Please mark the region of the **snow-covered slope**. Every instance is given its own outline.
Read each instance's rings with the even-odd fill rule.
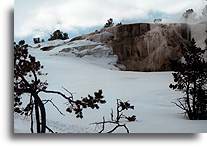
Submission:
[[[103,89],[104,96],[108,103],[101,105],[99,110],[84,110],[84,119],[76,119],[74,115],[65,112],[66,107],[65,100],[58,96],[41,94],[41,98],[48,99],[53,99],[54,102],[65,115],[65,116],[60,115],[51,104],[46,104],[47,116],[47,123],[50,128],[57,132],[64,133],[94,133],[98,132],[99,128],[89,124],[96,121],[101,121],[104,115],[107,120],[110,116],[111,108],[114,108],[116,103],[116,99],[128,100],[135,106],[135,110],[131,112],[133,114],[137,116],[137,122],[127,123],[130,132],[135,133],[192,133],[207,132],[207,121],[194,121],[186,120],[181,113],[181,111],[171,102],[182,95],[178,92],[173,91],[169,89],[169,83],[172,82],[172,77],[171,72],[159,72],[155,73],[141,72],[127,72],[115,70],[110,70],[114,65],[103,64],[108,58],[109,62],[112,59],[110,54],[104,54],[104,56],[93,56],[86,54],[82,58],[75,56],[72,52],[81,52],[81,46],[95,45],[96,46],[89,49],[93,51],[97,46],[103,46],[98,43],[87,41],[78,42],[74,42],[56,47],[53,50],[45,52],[38,49],[40,48],[30,48],[29,52],[40,60],[44,68],[44,72],[48,73],[47,79],[49,84],[48,89],[51,90],[58,90],[63,91],[62,86],[74,93],[74,97],[78,99],[94,92],[99,89]],[[25,118],[15,114],[14,117],[14,133],[30,133],[30,118]],[[72,48],[71,52],[58,52],[68,48]],[[121,129],[116,132],[126,132]],[[28,99],[26,95],[24,99]]]
[[[46,47],[50,49],[49,51],[45,51],[45,54],[51,56],[55,56],[53,55],[59,56],[63,56],[72,57],[70,58],[78,57],[78,59],[86,61],[86,62],[110,69],[114,69],[118,70],[120,68],[117,68],[117,56],[113,54],[113,52],[112,48],[102,43],[88,40],[84,39],[86,40],[80,40],[69,42],[69,40],[64,41],[62,40],[58,40],[45,42],[37,45],[33,45],[31,48],[31,50],[41,50],[41,49]]]

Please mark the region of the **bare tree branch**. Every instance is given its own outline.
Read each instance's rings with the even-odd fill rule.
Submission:
[[[49,132],[54,133],[55,133],[52,129],[47,126],[46,127],[46,128]]]
[[[61,115],[65,116],[65,114],[61,112],[59,108],[56,106],[52,100],[53,99],[49,100],[41,100],[45,103],[43,104],[47,104],[49,102],[52,104]]]
[[[104,131],[105,127],[105,118],[103,116],[103,119],[102,130],[98,132],[101,133]]]
[[[73,100],[73,95],[69,90],[64,87],[62,87],[63,89],[71,95],[71,99]]]
[[[71,95],[72,96],[67,96],[64,94],[58,91],[42,90],[39,90],[39,92],[49,93],[53,94],[57,94],[60,95],[67,100],[68,100],[69,103],[75,103],[75,101],[73,101],[73,96]]]
[[[108,133],[113,133],[116,129],[120,127],[124,127],[126,130],[128,134],[129,132],[129,130],[125,124],[122,125],[118,124],[115,128],[107,132]]]
[[[126,110],[130,109],[134,109],[134,106],[132,106],[127,102],[122,102],[121,100],[117,99],[116,106],[117,104],[116,109],[116,113],[115,120],[112,118],[114,117],[113,108],[111,114],[110,113],[111,120],[106,121],[104,117],[103,116],[103,120],[102,122],[98,122],[92,123],[90,124],[101,125],[102,125],[102,128],[99,133],[102,133],[105,129],[105,124],[112,124],[116,126],[111,130],[106,133],[111,133],[115,131],[117,128],[124,127],[127,133],[129,133],[129,130],[125,124],[121,124],[120,121],[120,119],[127,119],[129,121],[134,121],[136,120],[136,116],[133,115],[132,117],[128,117],[123,114],[123,111]]]

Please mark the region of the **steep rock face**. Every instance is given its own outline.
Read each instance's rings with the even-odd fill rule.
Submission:
[[[82,38],[96,42],[100,42],[113,49],[113,53],[118,56],[118,65],[124,65],[125,68],[121,68],[122,70],[143,71],[162,71],[171,70],[170,65],[170,60],[177,60],[181,58],[182,54],[182,49],[188,44],[190,40],[193,36],[200,45],[204,39],[203,37],[205,33],[206,24],[202,25],[195,25],[195,26],[184,24],[157,24],[141,23],[136,24],[128,24],[107,28],[97,32],[82,36]]]
[[[173,24],[169,25],[141,24],[134,24],[132,25],[126,25],[118,27],[114,35],[114,39],[111,44],[112,48],[113,48],[114,54],[118,55],[118,61],[126,67],[126,70],[141,71],[153,71],[170,70],[169,63],[170,65],[170,60],[175,60],[181,57],[181,48],[187,44],[187,41],[190,37],[190,33],[188,33],[188,29],[187,25],[182,24],[178,25]]]

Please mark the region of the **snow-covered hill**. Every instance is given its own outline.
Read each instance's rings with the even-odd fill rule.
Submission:
[[[62,86],[74,93],[74,97],[78,99],[94,92],[100,89],[103,89],[103,93],[107,103],[103,105],[101,105],[99,110],[84,110],[84,119],[76,119],[74,115],[66,112],[65,100],[58,96],[41,94],[41,98],[48,99],[53,99],[54,102],[66,116],[61,116],[51,104],[46,104],[47,118],[47,123],[50,128],[57,132],[64,133],[94,133],[98,132],[99,128],[89,124],[96,121],[101,121],[104,115],[106,119],[110,118],[111,108],[114,108],[116,103],[116,99],[128,100],[135,106],[135,110],[130,112],[138,117],[136,122],[126,123],[131,133],[194,133],[207,132],[207,121],[194,121],[186,120],[183,116],[182,111],[177,108],[172,102],[182,95],[181,93],[170,90],[168,86],[172,80],[171,72],[129,72],[116,70],[115,64],[117,59],[116,56],[112,55],[110,48],[97,42],[93,42],[85,40],[61,43],[62,41],[46,42],[39,46],[35,45],[29,49],[30,54],[34,55],[44,66],[44,72],[48,72],[48,76],[45,76],[49,84],[48,89],[51,90],[58,90],[63,91]],[[14,114],[14,133],[30,133],[30,119]],[[43,51],[39,49],[42,47],[51,46],[55,46],[49,51]],[[99,48],[104,50],[100,52],[97,52]],[[116,132],[126,132],[121,129]],[[28,100],[28,95],[23,98]]]
[[[113,52],[112,48],[102,43],[98,42],[96,42],[84,39],[85,40],[80,40],[69,42],[69,40],[64,41],[62,40],[57,40],[45,42],[39,44],[35,44],[31,46],[31,50],[37,50],[37,51],[45,49],[48,51],[44,51],[46,55],[52,56],[56,55],[57,56],[63,56],[72,57],[70,58],[78,57],[78,59],[83,60],[89,63],[110,69],[114,69],[118,70],[120,68],[116,67],[118,66],[117,61],[117,56],[113,54]]]

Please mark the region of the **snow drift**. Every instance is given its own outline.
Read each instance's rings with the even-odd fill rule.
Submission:
[[[207,132],[207,121],[192,121],[185,119],[180,109],[175,106],[172,102],[183,95],[182,93],[171,90],[168,86],[174,80],[170,72],[143,72],[119,71],[117,66],[128,70],[131,63],[120,62],[120,56],[114,49],[114,40],[119,39],[119,36],[115,36],[115,32],[114,28],[110,28],[98,33],[90,34],[73,41],[67,40],[66,41],[58,40],[32,45],[29,50],[30,54],[36,57],[44,66],[44,70],[49,75],[45,77],[49,84],[47,89],[63,91],[61,88],[63,86],[72,92],[77,99],[91,94],[99,89],[103,89],[104,96],[107,102],[105,105],[100,106],[100,110],[85,110],[83,114],[84,118],[81,120],[76,118],[73,114],[69,114],[65,112],[66,106],[64,101],[58,96],[40,94],[41,98],[48,99],[53,99],[53,101],[66,116],[61,116],[53,107],[51,104],[46,104],[47,121],[47,125],[56,132],[61,133],[97,133],[101,127],[95,127],[89,124],[98,121],[102,121],[103,116],[110,119],[111,108],[115,108],[116,99],[121,99],[130,101],[135,107],[134,113],[137,117],[137,121],[132,123],[126,123],[131,133],[196,133]],[[130,52],[131,57],[137,57],[130,59],[138,63],[142,56],[143,64],[136,68],[147,67],[152,65],[156,68],[155,61],[162,63],[166,60],[162,57],[176,56],[179,50],[180,45],[187,41],[180,32],[175,28],[169,25],[160,26],[154,26],[142,31],[142,35],[136,38],[134,45],[137,49]],[[30,133],[30,118],[28,118],[14,114],[14,133]],[[191,34],[196,37],[196,40],[204,39],[195,31]],[[115,132],[121,133],[126,132],[121,129]],[[129,35],[130,40],[130,33],[125,32],[122,36]],[[24,96],[23,100],[27,101],[28,96]],[[123,47],[130,45],[123,42]],[[125,50],[121,48],[116,50]],[[125,65],[118,65],[120,63]],[[127,51],[125,54],[128,55]]]

